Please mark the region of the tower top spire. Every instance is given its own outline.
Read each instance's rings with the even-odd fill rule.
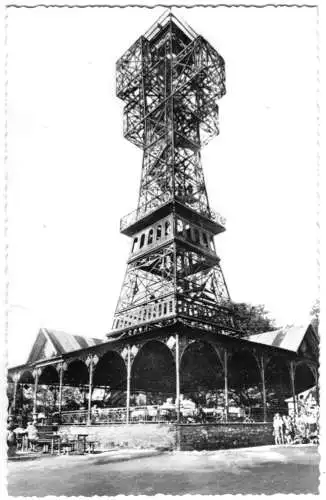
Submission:
[[[165,27],[168,23],[172,21],[185,33],[192,39],[196,38],[198,35],[183,19],[182,21],[177,17],[176,17],[172,11],[172,7],[167,8],[162,14],[145,33],[144,37],[150,40],[158,31]]]

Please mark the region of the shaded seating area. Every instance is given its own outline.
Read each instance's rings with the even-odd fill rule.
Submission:
[[[19,427],[15,418],[11,416],[8,419],[8,428],[15,434],[16,438],[12,443],[7,445],[11,448],[9,455],[11,456],[16,453],[23,454],[38,453],[54,455],[55,454],[79,454],[94,453],[97,442],[93,437],[87,433],[69,433],[65,431],[60,431],[57,425],[36,425],[30,422],[26,429]]]
[[[24,428],[28,421],[34,421],[41,430],[44,449],[57,453],[61,449],[58,440],[47,433],[46,426],[94,426],[114,424],[159,423],[176,423],[272,422],[275,412],[288,413],[287,399],[293,397],[293,411],[299,416],[300,406],[298,398],[299,393],[315,386],[318,400],[318,335],[310,325],[308,327],[281,329],[240,339],[203,333],[200,340],[190,330],[188,335],[180,336],[178,350],[176,350],[176,335],[169,335],[136,342],[102,342],[91,339],[85,340],[58,332],[40,331],[27,364],[9,369],[8,377],[8,390],[9,410],[17,419],[17,426]],[[80,443],[74,444],[74,436],[65,440],[65,451],[70,454],[82,449]],[[74,344],[87,346],[76,350],[70,350]],[[49,342],[53,353],[47,358],[43,357],[45,352],[50,352]]]

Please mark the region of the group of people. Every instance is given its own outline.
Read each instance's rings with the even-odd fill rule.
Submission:
[[[29,450],[34,451],[36,447],[39,437],[37,427],[34,421],[29,421],[26,428],[21,427],[18,425],[9,417],[7,427],[7,436],[8,456],[13,456],[16,452],[18,443],[26,443],[26,448]]]
[[[295,435],[295,427],[294,422],[291,416],[287,415],[283,415],[283,416],[276,412],[273,419],[273,432],[274,436],[275,444],[279,445],[280,444],[290,444],[293,442]]]

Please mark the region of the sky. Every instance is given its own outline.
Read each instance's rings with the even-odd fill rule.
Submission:
[[[9,307],[8,366],[25,362],[40,327],[101,338],[110,330],[125,271],[131,241],[119,233],[119,219],[136,208],[143,152],[124,139],[122,133],[123,104],[115,95],[115,62],[129,47],[162,13],[164,9],[8,9],[8,127]],[[202,158],[210,204],[227,219],[226,232],[216,237],[215,242],[232,300],[264,305],[279,326],[305,323],[317,294],[317,265],[316,190],[317,186],[316,13],[314,9],[181,8],[174,10],[175,15],[189,24],[215,47],[226,61],[226,95],[220,101],[220,134],[203,149]]]

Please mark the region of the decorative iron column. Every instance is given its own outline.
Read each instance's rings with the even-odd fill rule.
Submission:
[[[93,370],[99,360],[98,356],[97,355],[91,356],[93,355],[89,355],[86,360],[86,364],[89,370],[89,383],[88,400],[87,421],[87,425],[91,425],[91,404],[92,400],[93,380]]]
[[[59,390],[58,407],[59,413],[61,416],[62,406],[62,401],[63,381],[63,376],[64,372],[67,368],[67,364],[64,362],[63,362],[58,365],[57,366],[57,370],[59,373]]]
[[[17,372],[18,373],[14,373],[13,377],[14,385],[13,395],[12,410],[14,413],[16,410],[16,406],[17,392],[18,382],[20,378],[20,374]]]
[[[127,383],[126,404],[126,423],[129,424],[130,416],[130,395],[131,375],[131,349],[130,344],[128,344],[127,349],[128,350],[127,355]]]
[[[228,354],[226,349],[224,349],[224,364],[223,362],[224,368],[224,393],[225,417],[225,421],[228,422],[228,409],[229,405],[228,392]]]
[[[260,361],[260,366],[262,385],[263,407],[263,421],[266,422],[267,420],[267,405],[266,394],[265,375],[265,359],[264,354],[261,354]]]
[[[176,405],[177,423],[180,423],[180,368],[179,347],[179,334],[176,334],[175,354],[176,358],[176,364],[175,362],[176,370]]]
[[[35,368],[32,373],[34,380],[34,385],[33,404],[33,419],[36,420],[37,416],[37,396],[38,384],[39,376],[40,376],[42,371],[41,368]]]
[[[292,361],[290,361],[290,365],[289,366],[290,371],[291,387],[292,391],[293,405],[294,415],[296,418],[298,410],[297,405],[295,387],[295,369],[296,371],[295,363]]]
[[[259,372],[260,372],[261,384],[262,390],[261,390],[263,402],[263,421],[266,422],[267,420],[267,405],[266,390],[265,371],[265,367],[268,360],[267,356],[266,358],[264,354],[265,353],[261,353],[255,349],[254,348],[253,353],[253,354],[256,360]]]

